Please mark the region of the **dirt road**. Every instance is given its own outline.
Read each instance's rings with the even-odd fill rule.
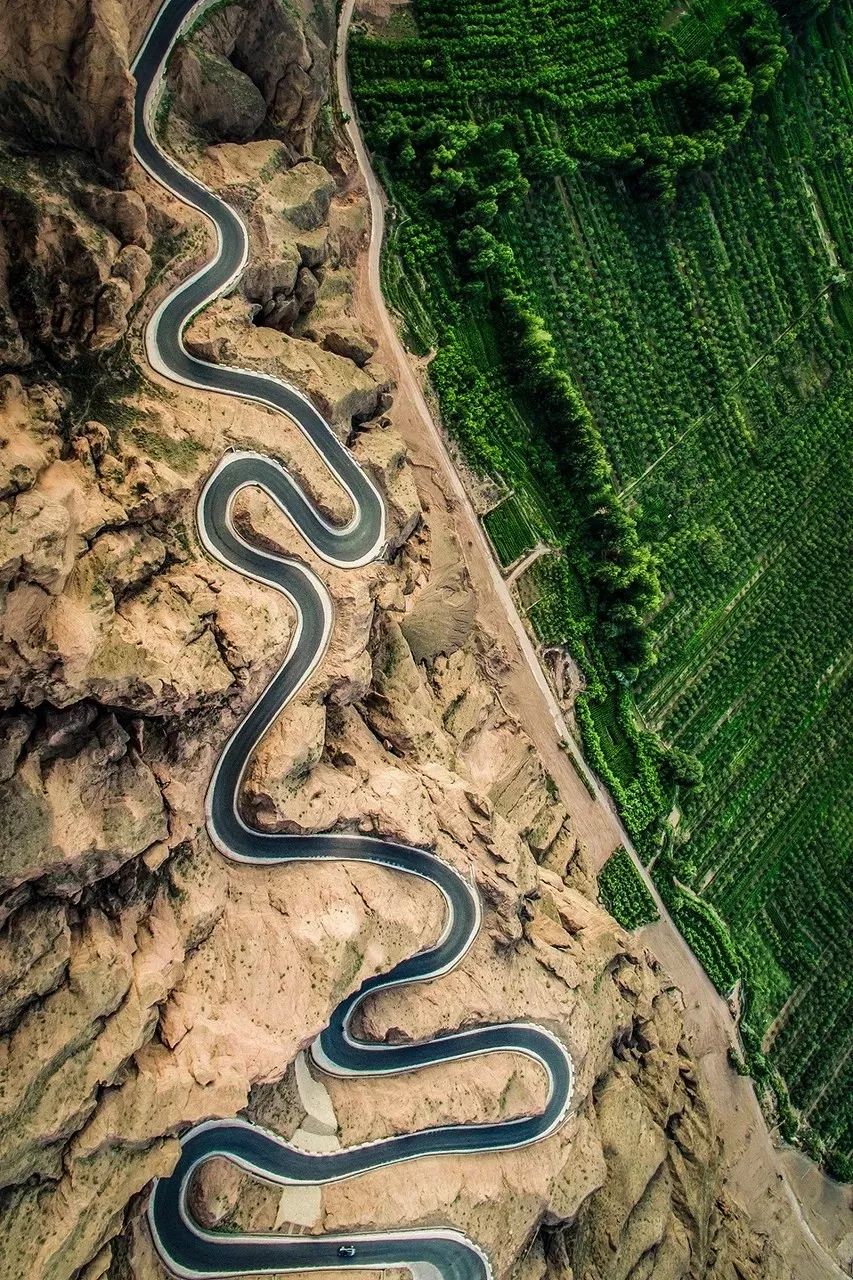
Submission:
[[[505,652],[510,662],[500,688],[508,709],[522,723],[551,775],[596,866],[600,866],[618,845],[627,847],[658,904],[662,919],[639,935],[685,995],[685,1018],[697,1057],[702,1061],[732,1172],[731,1190],[752,1216],[757,1229],[769,1231],[786,1256],[797,1280],[845,1280],[846,1275],[813,1233],[788,1180],[784,1164],[772,1142],[750,1081],[738,1076],[728,1064],[727,1051],[736,1034],[729,1010],[669,917],[653,884],[639,861],[610,798],[588,768],[566,722],[495,559],[382,296],[379,266],[385,227],[385,196],[374,174],[358,125],[346,71],[347,36],[356,0],[346,0],[341,10],[336,61],[336,85],[341,108],[350,118],[346,128],[370,203],[371,231],[368,254],[361,264],[358,299],[379,342],[378,357],[398,381],[393,419],[409,450],[434,542],[434,559],[457,554],[457,542],[478,596],[478,624]],[[586,777],[593,795],[580,779]]]
[[[361,293],[379,341],[379,357],[396,377],[395,425],[405,438],[418,473],[418,484],[434,511],[443,508],[452,519],[479,601],[479,621],[485,631],[501,640],[512,660],[512,669],[502,689],[514,713],[520,717],[541,754],[546,767],[553,773],[581,836],[599,862],[623,840],[615,814],[602,820],[601,806],[592,798],[565,753],[569,751],[591,787],[597,791],[597,783],[585,764],[542,669],[529,636],[517,612],[481,526],[424,397],[423,391],[383,300],[380,279],[380,258],[385,226],[385,202],[358,129],[346,73],[346,38],[355,0],[346,0],[341,13],[336,71],[338,95],[342,110],[351,117],[347,130],[370,201],[371,234]]]
[[[546,544],[538,542],[527,554],[506,573],[505,581],[508,587],[524,573],[540,558],[553,549]]]

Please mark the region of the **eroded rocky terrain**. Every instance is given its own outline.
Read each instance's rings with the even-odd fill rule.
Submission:
[[[225,863],[203,831],[203,796],[219,747],[279,663],[294,622],[283,600],[206,560],[195,537],[194,508],[202,478],[230,443],[279,455],[333,520],[347,520],[347,504],[297,430],[256,406],[194,394],[146,377],[141,336],[150,306],[209,251],[206,228],[130,163],[130,55],[155,6],[123,0],[37,0],[12,12],[0,38],[0,117],[8,134],[0,158],[0,689],[0,892],[0,1273],[11,1280],[148,1280],[161,1274],[142,1216],[147,1183],[174,1166],[179,1132],[201,1118],[243,1112],[307,1144],[351,1143],[432,1123],[514,1115],[538,1106],[543,1083],[527,1065],[500,1055],[385,1082],[311,1082],[300,1054],[346,991],[437,937],[442,924],[437,894],[376,868],[320,864],[265,870]],[[350,1183],[284,1197],[213,1164],[198,1182],[196,1211],[208,1222],[305,1231],[452,1221],[489,1249],[499,1275],[585,1280],[785,1277],[786,1266],[726,1196],[721,1149],[681,1022],[681,997],[660,969],[605,913],[570,813],[499,695],[505,655],[478,626],[477,597],[439,512],[425,511],[394,422],[393,384],[378,360],[356,288],[368,219],[355,168],[333,124],[328,98],[333,5],[221,4],[172,58],[161,128],[178,155],[243,211],[251,230],[251,263],[237,294],[208,308],[192,325],[187,342],[204,358],[279,372],[310,394],[384,490],[391,532],[387,560],[357,571],[321,570],[335,600],[336,630],[325,663],[263,742],[246,783],[245,810],[258,825],[284,831],[352,828],[426,845],[476,877],[486,907],[484,931],[461,967],[442,982],[376,998],[364,1020],[374,1036],[420,1037],[477,1020],[529,1016],[567,1039],[578,1069],[572,1119],[559,1134],[530,1150],[392,1168]],[[242,498],[238,517],[258,536],[312,563],[308,549],[259,494]]]

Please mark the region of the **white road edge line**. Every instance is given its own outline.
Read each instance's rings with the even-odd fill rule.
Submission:
[[[146,326],[145,349],[151,367],[167,379],[194,388],[252,400],[288,417],[300,430],[350,498],[354,514],[345,528],[330,525],[279,462],[248,450],[231,450],[221,459],[203,487],[198,503],[198,532],[203,547],[218,562],[286,596],[295,610],[296,624],[285,657],[259,698],[230,736],[220,754],[205,799],[205,815],[210,838],[226,857],[252,864],[277,861],[239,853],[217,829],[215,797],[223,778],[222,767],[247,717],[258,711],[297,653],[304,636],[304,612],[298,596],[284,585],[280,572],[283,566],[299,576],[320,602],[323,629],[305,668],[251,742],[239,767],[231,800],[232,818],[254,840],[283,842],[282,861],[295,859],[283,852],[290,837],[250,829],[239,814],[238,798],[251,755],[270,724],[315,671],[328,646],[334,615],[331,597],[318,575],[297,559],[273,555],[245,541],[233,522],[233,504],[245,487],[259,487],[293,522],[320,558],[342,569],[370,563],[384,544],[385,514],[383,499],[370,478],[352,461],[361,481],[376,499],[379,513],[378,532],[370,549],[357,558],[339,558],[315,543],[262,476],[269,467],[341,546],[361,527],[364,513],[357,496],[333,461],[344,448],[306,396],[286,382],[271,375],[215,366],[219,373],[233,374],[234,386],[218,386],[204,380],[206,365],[185,350],[183,329],[204,306],[236,286],[248,259],[248,232],[241,217],[163,151],[157,139],[152,120],[162,89],[164,68],[177,39],[212,0],[198,0],[179,23],[144,95],[142,121],[148,139],[169,171],[180,173],[194,189],[213,200],[233,219],[241,235],[240,263],[227,280],[178,317],[175,339],[182,355],[199,371],[198,381],[173,369],[162,354],[160,329],[167,310],[217,266],[224,251],[222,227],[200,204],[170,188],[164,177],[138,158],[154,180],[196,210],[214,226],[216,255],[161,301]],[[548,1105],[554,1100],[556,1081],[548,1060],[522,1037],[549,1042],[562,1060],[568,1087],[553,1118],[532,1135],[513,1142],[512,1131],[536,1117],[523,1116],[490,1125],[496,1140],[477,1150],[503,1150],[540,1141],[561,1127],[568,1114],[573,1094],[573,1063],[566,1047],[553,1032],[529,1023],[516,1022],[459,1031],[428,1043],[436,1048],[429,1062],[458,1060],[500,1051],[525,1055],[542,1066],[548,1081]],[[482,907],[475,883],[428,851],[387,841],[388,858],[369,840],[368,861],[430,881],[445,897],[445,924],[441,937],[425,954],[440,950],[451,940],[456,924],[452,899],[442,881],[456,880],[468,896],[472,913],[470,927],[458,940],[448,960],[414,976],[374,981],[370,992],[435,978],[452,971],[472,945],[481,927]],[[259,1178],[280,1185],[304,1183],[306,1179],[277,1174],[213,1142],[181,1175],[177,1208],[185,1227],[212,1251],[237,1244],[306,1245],[306,1238],[259,1234],[221,1234],[203,1229],[188,1210],[187,1197],[192,1174],[200,1164],[219,1154]],[[205,505],[214,487],[234,466],[255,462],[256,474],[249,480],[237,480],[227,492],[224,520],[228,535],[247,552],[243,563],[218,544],[205,518]],[[181,1141],[218,1131],[248,1130],[312,1163],[311,1185],[360,1174],[322,1173],[322,1165],[331,1163],[328,1153],[308,1153],[244,1120],[209,1120],[193,1127]],[[491,1276],[490,1262],[482,1249],[457,1230],[436,1227],[424,1230],[376,1232],[357,1238],[371,1242],[446,1241],[462,1246],[481,1261],[486,1275]],[[327,434],[324,448],[301,421],[273,399],[239,387],[246,379],[280,386],[302,403]],[[401,1046],[363,1043],[352,1036],[349,1024],[362,999],[355,993],[342,1022],[343,1044],[363,1054],[402,1053]],[[149,1220],[157,1251],[172,1273],[195,1280],[213,1273],[188,1267],[170,1254],[150,1205]],[[386,1074],[381,1064],[358,1070],[332,1058],[317,1039],[311,1053],[319,1067],[337,1075]],[[334,843],[359,839],[347,832],[317,835],[318,850],[304,858],[334,858]],[[451,1140],[470,1126],[452,1125],[420,1131],[434,1140],[448,1134],[447,1152],[440,1146],[429,1154],[459,1153],[460,1147]],[[391,860],[391,850],[436,864],[436,877]],[[164,0],[131,67],[136,71],[156,29],[175,0]],[[390,1265],[406,1265],[422,1280],[434,1280],[440,1269],[416,1258],[407,1265],[396,1255]],[[380,1139],[346,1148],[344,1154],[391,1145],[397,1139]],[[316,1244],[348,1243],[348,1236],[318,1236]],[[387,1068],[387,1073],[418,1069],[424,1062]],[[498,1030],[504,1040],[477,1047],[477,1039],[493,1038]],[[382,1164],[398,1163],[413,1156],[390,1154]],[[248,566],[269,561],[270,577]],[[279,1259],[265,1271],[289,1270]],[[246,1271],[215,1270],[217,1275],[246,1275]],[[454,1042],[474,1046],[454,1053]],[[341,1267],[360,1264],[338,1260]]]

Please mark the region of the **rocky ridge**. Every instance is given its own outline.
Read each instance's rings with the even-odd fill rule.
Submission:
[[[347,519],[347,503],[300,434],[257,406],[201,396],[142,378],[141,330],[147,306],[206,253],[205,228],[128,163],[128,55],[152,5],[42,0],[15,15],[0,62],[6,124],[27,100],[50,150],[34,159],[11,147],[2,174],[7,287],[0,289],[0,554],[3,600],[0,616],[0,1133],[0,1271],[11,1280],[142,1280],[161,1275],[141,1214],[147,1183],[175,1164],[178,1132],[203,1117],[243,1112],[304,1143],[351,1143],[432,1123],[514,1115],[536,1107],[542,1084],[529,1066],[502,1055],[387,1082],[311,1082],[299,1056],[345,993],[438,935],[442,914],[430,890],[373,867],[240,868],[219,857],[203,831],[203,795],[218,749],[279,662],[293,622],[285,602],[204,559],[194,535],[194,505],[204,474],[232,442],[280,456],[331,519]],[[588,1280],[694,1277],[783,1278],[784,1264],[726,1199],[721,1152],[680,1019],[680,997],[654,962],[605,913],[571,819],[523,732],[499,702],[503,655],[477,631],[477,600],[436,512],[424,511],[393,420],[392,387],[361,319],[355,284],[368,221],[349,158],[325,117],[332,6],[219,5],[172,59],[164,131],[181,158],[243,210],[253,247],[241,293],[207,308],[187,337],[202,356],[279,372],[307,390],[376,478],[389,503],[389,559],[345,574],[317,565],[335,598],[336,631],[325,663],[263,742],[249,775],[244,804],[255,823],[280,830],[325,830],[338,825],[427,845],[477,878],[486,909],[484,930],[462,967],[440,983],[376,998],[365,1015],[365,1031],[380,1037],[422,1037],[475,1020],[525,1016],[552,1027],[569,1042],[578,1070],[574,1115],[563,1131],[533,1149],[460,1160],[426,1161],[302,1195],[281,1195],[212,1164],[199,1181],[196,1210],[209,1222],[309,1231],[452,1221],[488,1248],[500,1275]],[[310,552],[258,493],[242,497],[238,516],[255,534],[312,563]],[[53,23],[56,48],[39,49],[37,23]],[[94,160],[70,155],[62,144],[84,140]],[[77,69],[59,86],[63,56]]]

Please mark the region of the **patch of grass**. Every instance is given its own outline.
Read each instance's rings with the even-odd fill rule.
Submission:
[[[179,473],[186,474],[194,471],[200,458],[205,454],[204,446],[188,436],[180,439],[175,439],[149,429],[139,422],[134,422],[128,430],[133,441],[149,458],[162,461]]]
[[[132,355],[126,338],[108,352],[83,352],[76,359],[57,367],[57,376],[67,393],[66,416],[73,427],[92,419],[101,422],[112,431],[129,426],[138,421],[142,415],[140,410],[126,403],[148,385]]]
[[[383,26],[381,33],[383,39],[390,41],[398,41],[411,40],[417,38],[418,32],[413,6],[409,6],[398,8],[392,11],[387,22]]]
[[[149,289],[159,280],[167,269],[173,265],[176,260],[187,255],[194,243],[195,229],[186,227],[174,232],[161,232],[154,236],[151,252],[152,265],[148,285]]]
[[[162,140],[165,139],[168,129],[170,115],[174,101],[174,93],[169,87],[162,87],[154,118],[154,135]]]

